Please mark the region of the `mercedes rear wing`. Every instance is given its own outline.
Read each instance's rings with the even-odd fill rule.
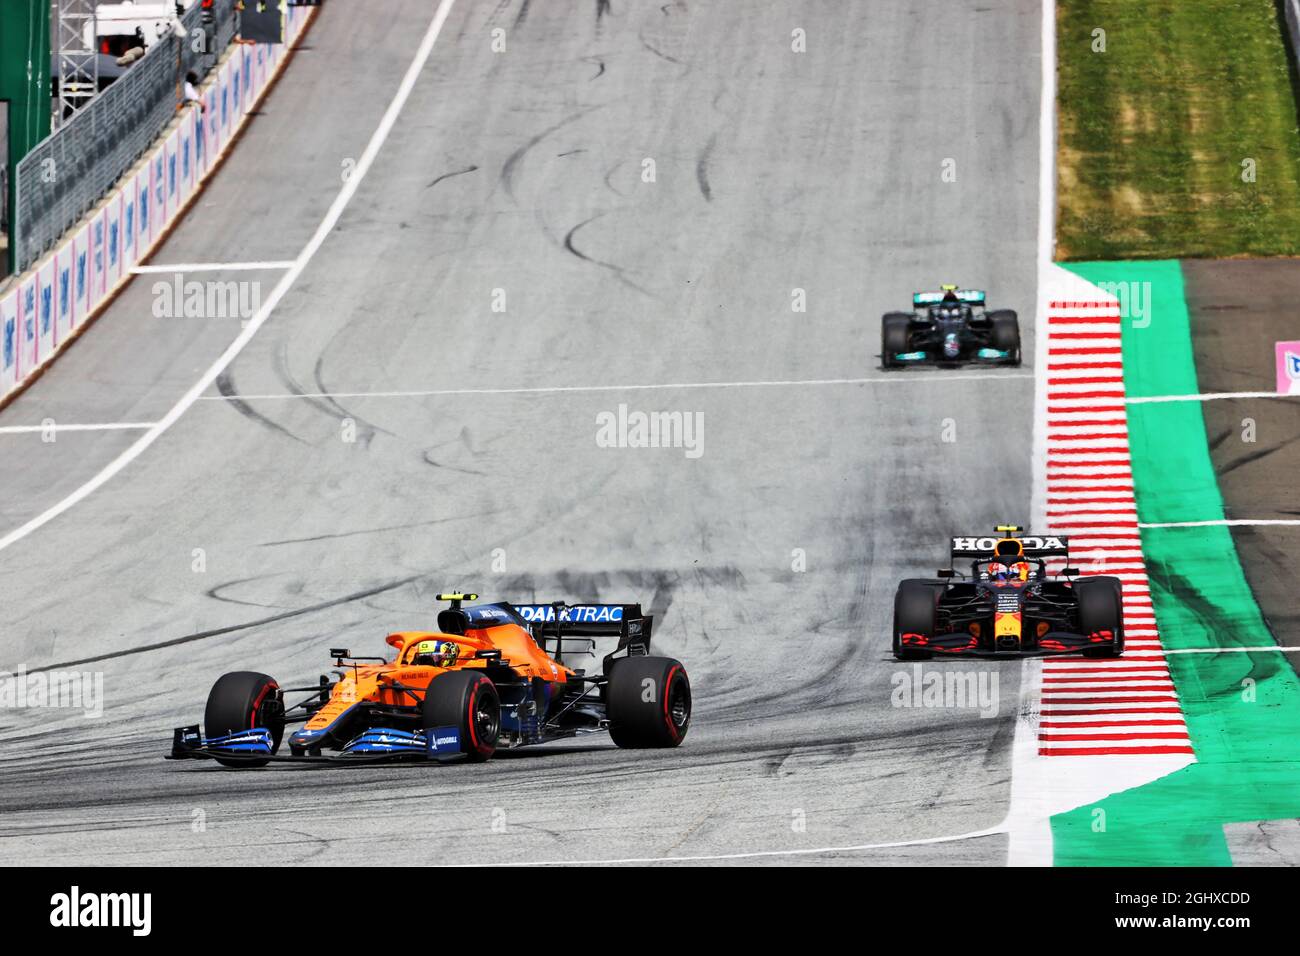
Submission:
[[[596,638],[617,637],[617,647],[603,658],[604,673],[608,673],[611,660],[623,652],[622,656],[643,656],[649,653],[654,615],[644,614],[639,604],[583,604],[568,605],[561,601],[547,604],[511,604],[512,609],[525,621],[538,645],[561,664],[566,641],[581,643],[592,654]]]
[[[935,292],[916,292],[913,296],[913,306],[933,305],[942,302],[949,290],[961,302],[973,305],[984,305],[987,296],[983,290],[963,289],[954,289]]]

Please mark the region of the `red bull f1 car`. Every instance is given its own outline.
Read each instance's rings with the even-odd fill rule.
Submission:
[[[335,671],[306,687],[283,687],[269,675],[244,670],[219,677],[208,696],[203,723],[175,729],[170,759],[208,758],[228,767],[260,767],[271,762],[425,760],[461,756],[471,761],[485,761],[499,749],[524,746],[606,730],[619,748],[678,747],[689,729],[692,708],[691,687],[684,667],[677,660],[649,654],[653,619],[636,604],[487,604],[464,606],[478,595],[446,594],[437,597],[451,603],[438,614],[438,630],[393,633],[386,638],[394,657],[358,657],[341,648],[331,649]],[[594,661],[599,640],[614,639],[617,645],[600,660],[600,673],[588,674],[574,658]]]
[[[1085,657],[1114,658],[1124,653],[1122,582],[1111,576],[1081,576],[1069,564],[1068,535],[1024,536],[1018,526],[1001,525],[994,536],[957,536],[952,538],[950,567],[938,570],[938,578],[902,580],[896,593],[893,628],[893,655],[900,660],[929,659],[937,655],[1034,656],[1080,653]],[[1064,558],[1066,566],[1053,576],[1047,569],[1048,558]],[[970,558],[969,575],[956,569],[957,558]]]
[[[962,364],[981,364],[1016,366],[1021,364],[1021,344],[1017,313],[1011,310],[985,310],[985,291],[958,288],[954,285],[944,285],[938,292],[914,292],[912,312],[888,312],[882,317],[881,336],[881,362],[884,369],[892,369],[921,364],[957,365]]]

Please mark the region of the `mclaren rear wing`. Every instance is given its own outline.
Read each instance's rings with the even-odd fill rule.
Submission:
[[[537,643],[558,662],[562,663],[566,641],[581,643],[590,654],[597,638],[617,638],[617,648],[603,658],[604,671],[608,673],[610,661],[622,652],[622,656],[643,656],[649,653],[654,615],[643,614],[640,604],[582,604],[568,605],[563,602],[553,602],[548,604],[512,604],[513,610],[526,621]]]

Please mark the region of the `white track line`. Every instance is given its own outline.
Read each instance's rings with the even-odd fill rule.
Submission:
[[[203,401],[395,398],[420,398],[424,397],[575,393],[699,389],[719,389],[832,386],[884,384],[913,384],[926,383],[932,387],[946,382],[972,380],[1019,379],[1031,378],[1033,373],[916,376],[905,373],[886,377],[829,379],[635,384],[531,387],[465,388],[379,391],[276,393],[201,396]]]
[[[1125,398],[1126,404],[1138,404],[1198,401],[1202,402],[1218,400],[1241,399],[1293,399],[1300,398],[1300,394],[1290,394],[1274,392],[1255,391],[1231,392],[1157,396],[1133,397]]]
[[[1047,467],[1049,418],[1053,413],[1048,398],[1049,352],[1048,291],[1054,277],[1054,248],[1056,201],[1056,0],[1040,0],[1041,19],[1040,30],[1041,64],[1039,122],[1037,266],[1034,367],[1036,379],[1034,388],[1031,466],[1031,527],[1045,527],[1049,484]],[[1048,817],[1034,772],[1039,747],[1037,715],[1042,674],[1042,665],[1026,659],[1021,666],[1019,711],[1013,735],[1007,814],[1003,827],[1008,832],[1007,865],[1052,865],[1053,843]]]
[[[1174,522],[1138,523],[1138,528],[1190,528],[1227,526],[1232,527],[1261,526],[1300,526],[1300,519],[1217,519],[1200,521]]]
[[[165,416],[101,471],[58,503],[0,539],[0,550],[4,550],[67,511],[110,480],[144,452],[190,408],[223,372],[268,319],[279,302],[305,269],[336,224],[365,177],[396,122],[456,0],[441,0],[421,43],[396,92],[353,172],[346,180],[314,234],[276,285],[266,301],[231,344]]]
[[[129,270],[133,274],[161,274],[206,271],[246,271],[269,270],[289,270],[296,264],[294,260],[276,261],[226,262],[227,263],[213,262],[138,265]]]
[[[1035,379],[1033,410],[1031,471],[1031,527],[1043,527],[1046,519],[1049,402],[1047,394],[1049,355],[1047,304],[1046,291],[1053,274],[1056,204],[1056,43],[1055,0],[1041,0],[1040,46],[1041,74],[1040,78],[1038,183],[1037,260],[1034,369]]]
[[[968,840],[997,835],[1006,832],[1005,823],[984,829],[956,835],[936,837],[907,841],[800,849],[652,857],[635,857],[600,859],[538,861],[512,861],[489,863],[457,864],[452,867],[512,867],[579,866],[635,864],[684,863],[806,856],[924,846]]]
[[[50,432],[86,432],[132,430],[146,430],[156,426],[157,422],[119,422],[115,423],[63,424],[7,426],[0,427],[0,434],[24,434]]]

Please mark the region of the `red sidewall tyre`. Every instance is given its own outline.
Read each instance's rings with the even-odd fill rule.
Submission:
[[[492,757],[497,747],[500,727],[500,703],[498,693],[493,682],[479,671],[469,670],[457,670],[438,675],[429,683],[422,706],[422,719],[426,731],[438,727],[455,726],[458,731],[463,751],[469,760],[475,762],[485,761]]]
[[[278,751],[285,725],[278,683],[268,675],[256,672],[233,672],[224,675],[217,680],[210,692],[204,712],[203,731],[207,738],[215,738],[263,726],[272,732],[272,752]],[[241,768],[263,766],[270,761],[226,761],[218,758],[218,762],[228,767]]]
[[[617,746],[624,748],[667,748],[679,746],[689,729],[692,709],[691,688],[684,665],[674,659],[648,656],[618,658],[613,664],[604,692],[611,737]]]

